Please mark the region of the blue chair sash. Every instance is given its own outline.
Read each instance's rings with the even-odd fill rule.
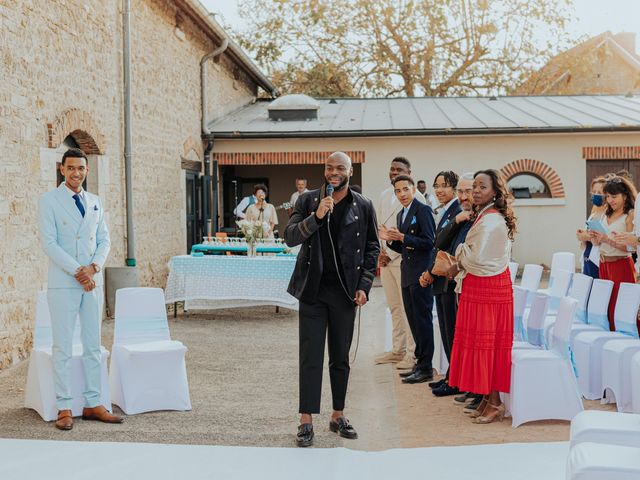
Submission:
[[[616,326],[616,331],[622,334],[638,339],[639,337],[637,323],[635,322],[616,321],[615,328]]]
[[[589,314],[587,318],[588,318],[588,323],[592,325],[596,326],[604,330],[609,331],[610,330],[609,326],[608,315],[606,314]]]
[[[530,344],[542,347],[547,349],[544,332],[544,329],[527,328],[526,332],[527,334],[527,340]]]
[[[527,333],[524,327],[523,316],[521,315],[514,315],[514,341],[527,341]]]
[[[159,316],[157,317],[135,317],[131,318],[127,317],[121,317],[117,319],[117,325],[116,329],[117,343],[124,344],[132,344],[155,341],[167,340],[171,337],[169,335],[168,324],[166,316]]]
[[[552,350],[563,358],[569,360],[571,364],[575,377],[578,378],[578,371],[574,356],[568,340],[561,340],[554,336],[553,341]]]
[[[585,324],[587,324],[587,314],[585,310],[584,309],[580,309],[576,311],[576,318],[578,322]]]

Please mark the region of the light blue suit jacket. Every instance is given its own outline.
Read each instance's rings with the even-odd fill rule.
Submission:
[[[57,189],[43,194],[39,200],[39,228],[41,245],[49,258],[48,279],[48,288],[82,288],[81,284],[73,277],[79,267],[95,263],[102,268],[106,261],[110,248],[110,239],[100,198],[88,192],[84,192],[86,204],[83,218],[66,186],[63,182]],[[103,285],[103,274],[102,270],[93,277],[97,287]]]

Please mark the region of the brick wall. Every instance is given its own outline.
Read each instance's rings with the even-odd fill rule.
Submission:
[[[91,155],[89,189],[100,194],[104,201],[113,247],[107,265],[123,267],[126,254],[122,102],[122,37],[121,2],[86,2],[79,0],[52,0],[43,3],[7,0],[0,7],[0,156],[0,223],[0,355],[0,370],[27,356],[31,346],[36,291],[46,286],[46,259],[39,246],[37,227],[37,199],[39,194],[55,187],[55,164],[64,149],[60,143],[69,132]],[[170,0],[133,0],[132,7],[134,193],[136,251],[143,286],[163,286],[166,278],[166,263],[172,255],[183,253],[186,247],[184,177],[180,167],[185,145],[197,145],[200,135],[200,58],[217,46]],[[217,65],[209,64],[210,114],[214,119],[253,100],[256,86],[224,56]],[[174,34],[177,22],[184,35]]]

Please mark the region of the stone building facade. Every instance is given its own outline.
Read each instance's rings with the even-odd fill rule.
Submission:
[[[106,266],[125,266],[126,248],[126,223],[123,115],[123,1],[87,2],[79,0],[9,0],[0,4],[0,149],[2,182],[0,189],[0,371],[27,356],[31,346],[36,292],[46,287],[47,260],[39,244],[37,224],[37,201],[40,194],[57,186],[57,163],[68,146],[77,145],[89,155],[88,190],[103,197],[113,246]],[[170,256],[185,253],[185,174],[181,167],[183,158],[202,162],[200,60],[222,43],[224,33],[196,0],[132,0],[131,10],[133,171],[133,199],[137,262],[142,286],[164,286]],[[234,43],[214,62],[207,63],[208,116],[213,120],[255,100],[259,87],[269,91],[272,87]]]

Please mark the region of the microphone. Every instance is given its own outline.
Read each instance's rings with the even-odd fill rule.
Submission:
[[[329,183],[326,187],[325,191],[327,197],[331,197],[334,191],[334,187],[333,185]],[[327,211],[327,221],[329,221],[329,217],[331,213],[331,209],[328,213]]]

